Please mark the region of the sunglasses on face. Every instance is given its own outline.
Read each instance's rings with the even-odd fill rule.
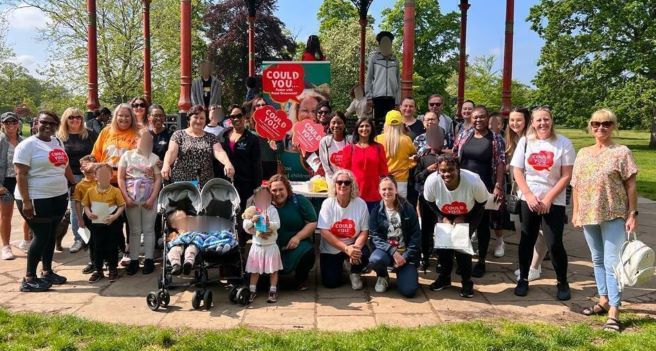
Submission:
[[[339,180],[335,181],[336,184],[342,186],[350,186],[352,183],[352,181],[348,180]]]
[[[267,105],[266,103],[260,103],[256,104],[256,107],[263,107]]]
[[[77,120],[82,120],[82,116],[77,115],[73,115],[68,117],[70,118],[68,119]]]
[[[135,103],[137,104],[133,104],[132,107],[135,108],[146,108],[146,104],[144,103]]]
[[[18,123],[19,122],[15,120],[12,120],[8,121],[2,122],[3,124],[8,125],[17,125]]]
[[[317,114],[327,114],[330,112],[326,110],[319,110],[318,109]]]
[[[243,116],[240,112],[240,114],[233,114],[229,115],[229,118],[232,119],[238,119],[242,117]]]
[[[600,128],[598,127],[602,126],[607,129],[614,125],[614,122],[610,121],[605,121],[601,122],[595,121],[591,121],[593,122],[590,122],[591,127],[596,128]]]
[[[429,103],[429,106],[433,107],[437,107],[442,106],[442,102],[432,102],[434,103]]]

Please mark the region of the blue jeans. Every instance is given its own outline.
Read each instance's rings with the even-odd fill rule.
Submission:
[[[69,196],[70,220],[71,226],[75,241],[78,241],[83,242],[83,241],[81,237],[78,233],[79,226],[78,225],[78,217],[76,213],[75,212],[75,207],[74,202],[72,199],[72,193],[70,193]],[[74,176],[76,183],[80,181],[83,177],[83,175],[74,175]]]
[[[328,288],[337,288],[342,284],[343,262],[349,258],[345,253],[341,252],[337,254],[320,253],[320,268],[322,284],[323,285]],[[360,274],[367,265],[370,254],[370,249],[366,245],[362,248],[361,265],[351,265],[351,273],[355,273]]]
[[[398,291],[402,296],[410,298],[414,297],[419,287],[417,269],[414,263],[407,262],[406,264],[396,270],[397,279],[396,279]],[[394,262],[392,257],[386,252],[380,249],[375,249],[369,259],[369,264],[376,272],[378,277],[387,277],[388,275],[387,267],[393,266]]]
[[[610,221],[606,221],[596,225],[583,225],[583,231],[591,253],[596,284],[599,296],[608,296],[610,307],[619,307],[621,304],[621,294],[618,288],[617,280],[614,272],[614,268],[618,262],[619,258],[619,250],[626,239],[625,228],[625,220],[620,218]]]

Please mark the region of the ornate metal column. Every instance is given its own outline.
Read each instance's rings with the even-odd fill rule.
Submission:
[[[88,110],[86,118],[88,119],[92,116],[92,112],[99,107],[98,92],[98,80],[97,57],[97,35],[96,12],[96,0],[87,0],[88,29],[87,34],[87,45],[88,67],[88,89],[86,105]]]
[[[470,5],[467,0],[461,0],[459,5],[461,12],[460,37],[459,58],[458,84],[457,97],[457,116],[461,117],[461,108],[464,101],[464,92],[466,73],[466,40],[467,18],[467,10],[469,9]]]
[[[403,45],[403,62],[401,82],[401,99],[412,95],[413,73],[414,46],[415,32],[415,13],[416,5],[415,0],[405,0],[404,9]]]
[[[501,113],[507,117],[511,109],[512,101],[511,88],[512,90],[512,73],[513,51],[513,38],[514,16],[514,0],[506,0],[506,13],[505,34],[504,55],[502,79],[502,100]]]
[[[192,60],[191,55],[191,0],[180,0],[181,17],[180,18],[180,58],[181,72],[180,95],[178,103],[179,112],[187,112],[191,106],[191,84],[192,80],[191,76],[192,72],[191,65]]]
[[[143,8],[143,27],[144,47],[143,51],[144,61],[144,96],[148,103],[152,103],[152,95],[151,72],[151,57],[150,34],[150,8],[151,0],[142,0]]]

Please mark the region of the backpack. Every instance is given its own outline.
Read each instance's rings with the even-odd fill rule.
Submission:
[[[656,259],[656,255],[653,249],[649,247],[641,241],[637,240],[635,232],[627,233],[628,239],[622,246],[619,253],[619,261],[614,269],[620,292],[626,286],[632,287],[647,284],[652,278],[655,271],[654,263]]]

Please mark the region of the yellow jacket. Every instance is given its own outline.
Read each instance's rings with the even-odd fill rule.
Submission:
[[[411,168],[415,167],[416,163],[411,157],[416,154],[416,149],[411,139],[407,135],[403,135],[400,140],[400,145],[398,146],[396,154],[392,157],[388,156],[386,157],[389,173],[394,176],[398,182],[407,182],[409,178],[409,172]],[[375,141],[385,146],[385,133],[376,136]]]

